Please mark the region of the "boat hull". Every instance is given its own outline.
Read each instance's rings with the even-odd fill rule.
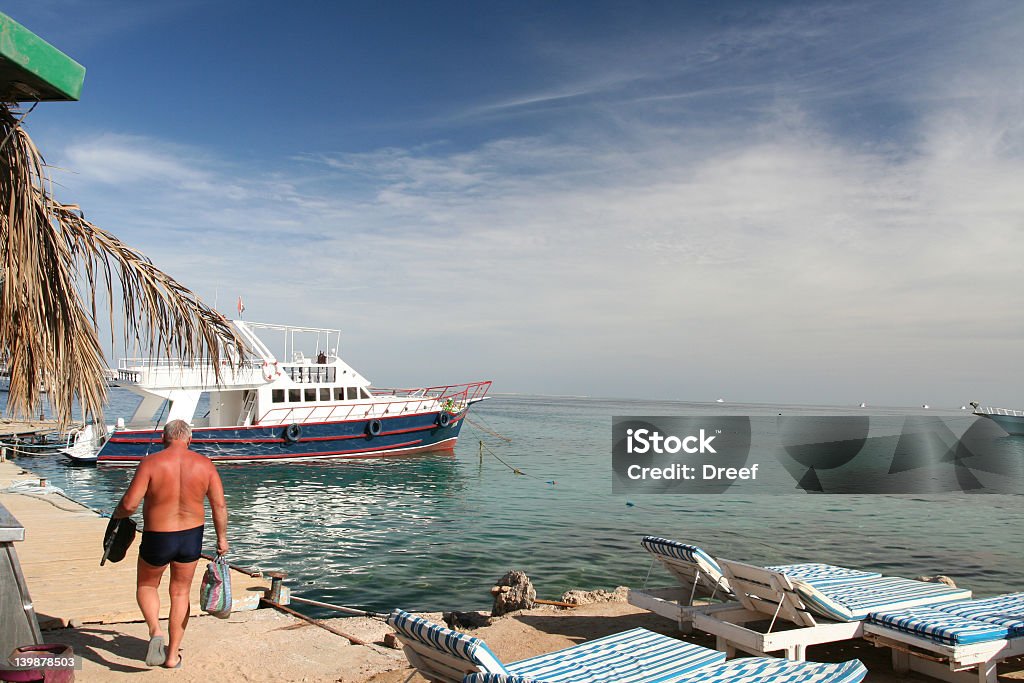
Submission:
[[[285,462],[339,459],[368,458],[454,449],[466,412],[449,416],[441,411],[376,419],[193,429],[190,449],[217,462]],[[117,466],[135,466],[148,454],[162,450],[162,430],[118,430],[113,432],[97,454],[95,461],[98,465]]]
[[[994,422],[1010,435],[1024,435],[1024,417],[1020,416],[984,413],[974,413],[980,416],[988,418]]]

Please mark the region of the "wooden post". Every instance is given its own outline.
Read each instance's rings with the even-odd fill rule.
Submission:
[[[484,443],[481,439],[479,442],[479,459],[481,465],[483,463],[484,449]]]

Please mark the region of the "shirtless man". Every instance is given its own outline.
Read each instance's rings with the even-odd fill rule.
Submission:
[[[190,589],[202,549],[204,517],[204,498],[209,498],[217,539],[217,552],[224,555],[229,549],[226,532],[227,512],[222,483],[215,467],[209,459],[187,449],[191,439],[191,428],[183,420],[173,420],[165,426],[163,434],[164,450],[147,456],[140,464],[130,485],[113,514],[114,518],[129,517],[143,500],[144,529],[139,551],[137,574],[137,600],[149,629],[150,643],[146,663],[152,666],[160,664],[167,668],[181,667],[180,646],[189,617]],[[169,638],[165,646],[159,620],[160,600],[158,590],[163,573],[169,563],[171,568],[169,585],[170,611],[168,623]]]

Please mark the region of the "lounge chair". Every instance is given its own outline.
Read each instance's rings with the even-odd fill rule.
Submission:
[[[673,599],[672,594],[635,591],[629,593],[629,603],[676,620],[683,630],[693,627],[716,636],[716,647],[731,656],[738,650],[759,655],[782,651],[789,660],[804,661],[807,646],[862,637],[865,617],[873,611],[894,610],[959,601],[970,600],[971,591],[938,584],[884,576],[874,573],[817,563],[761,567],[725,560],[715,560],[698,548],[666,539],[646,537],[642,545],[675,574],[691,599]],[[694,605],[697,585],[728,589],[727,601],[720,604]],[[688,586],[684,569],[688,561],[693,568],[693,580]]]
[[[696,628],[716,636],[716,646],[731,655],[738,649],[755,654],[784,651],[787,658],[804,661],[807,646],[863,637],[865,619],[872,611],[893,610],[970,600],[971,591],[939,584],[885,576],[819,583],[799,579],[775,570],[727,560],[718,560],[723,572],[733,588],[736,601],[731,609],[721,609],[709,614],[695,614],[693,623]]]
[[[721,683],[731,680],[740,683],[858,683],[866,675],[866,669],[857,659],[837,664],[800,663],[771,658],[738,659],[726,663],[723,653],[638,628],[611,635],[558,651],[504,665],[481,639],[460,633],[400,610],[393,610],[387,621],[396,631],[411,665],[430,681],[440,683]]]
[[[864,625],[864,638],[878,645],[892,648],[893,668],[898,672],[916,671],[947,681],[996,683],[998,663],[1008,658],[1024,655],[1024,592],[952,604],[870,613]]]
[[[630,589],[627,598],[630,604],[677,621],[680,631],[689,632],[695,613],[706,614],[731,607],[714,603],[735,602],[732,588],[717,561],[706,552],[697,546],[655,536],[645,536],[640,544],[652,557],[651,568],[658,561],[678,580],[678,587],[647,589],[645,580],[643,589]],[[818,563],[803,563],[768,567],[768,569],[801,579],[812,585],[822,586],[880,577],[881,574]]]

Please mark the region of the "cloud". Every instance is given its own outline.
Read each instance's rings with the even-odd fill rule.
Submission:
[[[575,126],[553,125],[532,134],[497,129],[476,145],[435,138],[414,146],[350,153],[314,151],[255,170],[216,153],[149,138],[106,135],[82,138],[64,150],[60,164],[78,172],[59,179],[100,223],[141,247],[170,272],[229,310],[240,293],[253,320],[344,327],[355,365],[382,385],[494,377],[500,390],[773,401],[961,404],[983,385],[993,401],[1009,399],[1024,367],[1014,359],[1022,330],[1013,315],[1021,258],[1024,95],[1002,79],[1022,58],[994,49],[954,67],[931,63],[900,105],[899,135],[884,128],[885,116],[849,126],[850,114],[821,107],[827,65],[818,64],[794,78],[731,85],[724,75],[799,36],[827,45],[826,19],[817,11],[788,32],[782,24],[697,45],[668,80],[653,76],[654,48],[610,75],[480,105],[469,117],[573,101],[583,112]],[[720,70],[705,92],[710,104],[756,95],[756,105],[695,114],[678,86],[706,65]],[[881,88],[840,72],[834,98],[866,113],[871,107],[851,97]],[[607,92],[629,107],[659,99],[658,116],[629,117],[627,109],[609,115]],[[810,97],[791,97],[794,81],[815,85]],[[864,43],[850,43],[843,58],[864,51]],[[1001,389],[990,384],[1000,375],[1015,379]],[[994,53],[1004,67],[989,68]]]

